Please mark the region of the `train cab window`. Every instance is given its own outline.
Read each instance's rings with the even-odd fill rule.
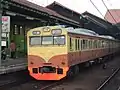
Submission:
[[[35,37],[30,37],[30,45],[41,45],[41,37],[39,36],[33,36]]]
[[[92,40],[90,40],[89,43],[89,49],[92,49]]]
[[[65,36],[55,36],[54,39],[54,45],[64,45],[65,43]]]
[[[43,36],[42,39],[42,45],[49,45],[53,44],[53,37],[51,36]]]

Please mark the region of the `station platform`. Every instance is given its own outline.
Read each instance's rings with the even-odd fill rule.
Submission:
[[[27,67],[27,58],[18,58],[14,59],[8,58],[4,61],[2,59],[2,63],[0,69],[0,74],[5,74],[18,71],[23,70],[25,70]]]

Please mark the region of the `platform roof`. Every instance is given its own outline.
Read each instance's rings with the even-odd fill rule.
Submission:
[[[81,14],[65,6],[64,6],[61,4],[55,1],[52,3],[45,7],[52,10],[67,18],[71,19],[80,23],[80,24],[83,28],[83,23],[80,19]]]
[[[58,18],[60,20],[65,20],[73,23],[79,26],[80,25],[79,22],[73,20],[63,16],[54,11],[49,9],[35,4],[26,0],[11,0],[12,2],[23,5],[36,10],[40,11],[49,16],[51,17],[49,18]]]
[[[47,8],[54,7],[54,5],[57,5],[63,8],[67,8],[66,9],[79,15],[80,15],[80,13],[73,10],[65,6],[64,6],[61,4],[55,1],[54,2],[48,5]]]

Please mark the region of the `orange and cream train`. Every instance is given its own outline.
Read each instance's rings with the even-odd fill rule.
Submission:
[[[30,75],[36,79],[37,80],[59,80],[67,76],[70,76],[79,72],[79,65],[82,63],[88,62],[96,60],[100,61],[99,60],[99,59],[112,54],[118,51],[119,47],[120,44],[118,40],[116,40],[112,37],[108,36],[103,36],[99,35],[94,32],[93,31],[81,28],[75,28],[77,29],[69,28],[64,28],[60,26],[43,26],[45,27],[40,27],[29,30],[27,34],[27,38],[28,56],[28,68]]]

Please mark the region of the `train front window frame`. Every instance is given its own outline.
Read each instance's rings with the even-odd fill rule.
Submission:
[[[63,35],[59,36],[55,36],[53,37],[54,43],[54,45],[64,45],[65,43],[65,36]]]
[[[53,45],[53,36],[42,36],[42,45]]]
[[[39,36],[31,36],[29,42],[29,44],[33,46],[36,45],[41,45],[41,37]]]
[[[30,40],[29,40],[29,45],[31,45],[31,46],[44,46],[44,45],[65,45],[66,42],[66,38],[65,35],[59,35],[59,36],[31,36],[29,37]],[[34,38],[38,38],[39,37],[39,40],[37,40],[38,41],[34,40]],[[31,40],[32,40],[32,43]],[[32,39],[33,39],[33,40]],[[46,39],[46,40],[45,40]],[[39,41],[40,40],[40,41]],[[35,41],[36,41],[36,42]],[[45,42],[44,42],[45,41]]]

